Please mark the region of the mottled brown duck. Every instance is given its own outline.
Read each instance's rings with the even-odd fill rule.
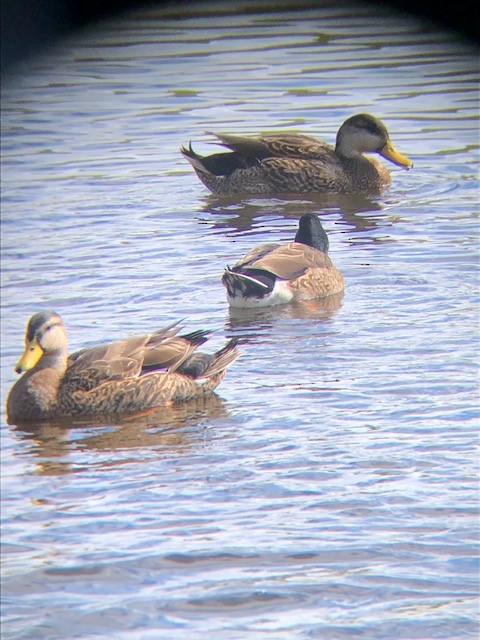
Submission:
[[[202,330],[179,336],[180,327],[176,323],[149,334],[130,338],[79,351],[69,356],[68,351],[67,331],[60,316],[53,311],[42,311],[33,315],[28,322],[25,339],[25,352],[16,367],[17,373],[24,373],[12,388],[7,399],[7,414],[10,425],[72,417],[130,415],[188,400],[209,393],[216,388],[228,368],[238,357],[239,353],[233,340],[213,355],[196,352],[197,347],[207,341],[210,332]]]
[[[306,214],[301,217],[294,241],[284,245],[269,243],[258,246],[250,251],[231,268],[227,267],[222,277],[222,282],[227,290],[227,300],[232,307],[247,308],[269,306],[325,297],[342,292],[344,288],[343,276],[333,264],[328,255],[329,241],[317,215],[313,214]]]
[[[310,135],[298,134],[274,134],[253,138],[224,134],[214,134],[229,151],[206,156],[199,155],[189,146],[180,148],[180,152],[190,162],[202,183],[215,194],[302,193],[316,192],[321,193],[377,193],[385,189],[391,182],[390,173],[382,163],[374,157],[366,157],[363,153],[375,153],[403,168],[410,169],[414,164],[394,148],[386,127],[380,120],[369,114],[358,114],[346,120],[339,129],[334,147]]]

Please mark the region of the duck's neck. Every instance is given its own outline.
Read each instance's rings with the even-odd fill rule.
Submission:
[[[335,153],[344,158],[352,159],[365,160],[363,154],[357,149],[347,142],[349,141],[345,138],[341,138],[336,140]]]
[[[35,418],[44,418],[54,414],[57,401],[57,397],[59,388],[67,367],[67,362],[68,356],[66,352],[55,352],[50,354],[44,354],[39,362],[34,368],[26,372],[18,382],[21,394],[19,398],[24,407],[17,407],[22,412],[28,417],[32,416]]]
[[[372,156],[367,157],[360,154],[355,158],[341,158],[342,163],[345,173],[349,176],[351,189],[361,191],[373,191],[382,190],[390,184],[390,174],[386,167],[376,157]]]
[[[39,362],[32,371],[40,375],[40,374],[44,373],[59,379],[56,385],[56,392],[61,380],[63,377],[67,368],[68,355],[67,351],[60,350],[48,354],[44,354]]]
[[[295,241],[312,247],[326,254],[328,253],[329,245],[329,241],[326,233],[321,225],[319,228],[304,230],[300,228],[295,237]]]

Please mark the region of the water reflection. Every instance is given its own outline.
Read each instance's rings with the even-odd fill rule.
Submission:
[[[265,215],[280,214],[287,218],[298,218],[307,213],[317,213],[322,216],[329,214],[339,214],[344,222],[354,231],[358,232],[374,230],[380,222],[383,226],[385,221],[375,213],[384,209],[384,205],[379,201],[362,194],[310,194],[301,196],[297,195],[265,198],[241,196],[219,196],[211,195],[205,196],[203,206],[198,210],[213,215],[230,216],[214,222],[213,229],[224,229],[236,233],[251,230],[256,220]]]
[[[37,461],[35,472],[40,475],[60,475],[83,471],[83,465],[76,465],[72,462],[71,455],[74,451],[84,450],[100,452],[110,452],[132,450],[132,459],[138,461],[140,457],[138,449],[166,448],[183,452],[200,438],[198,427],[227,416],[228,412],[224,401],[214,393],[207,397],[194,400],[175,407],[166,407],[135,416],[111,421],[105,418],[88,421],[68,420],[16,426],[14,430],[19,438],[33,442],[35,446],[31,450]],[[129,463],[130,459],[123,457],[119,459],[109,459],[108,464],[115,465]]]
[[[226,324],[226,336],[231,337],[241,337],[243,342],[255,342],[264,329],[270,327],[287,319],[293,320],[302,319],[325,321],[332,317],[341,307],[344,292],[321,299],[302,301],[295,303],[255,309],[229,308]]]

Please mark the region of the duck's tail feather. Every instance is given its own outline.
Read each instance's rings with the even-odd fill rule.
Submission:
[[[237,349],[238,339],[232,339],[221,349],[214,354],[196,353],[192,354],[177,370],[177,372],[190,377],[196,380],[210,378],[223,373],[240,356],[240,351]]]
[[[275,276],[267,271],[257,270],[241,271],[227,266],[222,277],[222,283],[225,286],[230,297],[234,297],[238,296],[245,297],[263,297],[272,291],[275,283]]]
[[[192,147],[191,142],[189,142],[188,148],[184,146],[180,146],[180,153],[188,160],[195,170],[201,173],[208,173],[206,174],[214,175],[208,168],[206,162],[206,158],[198,154],[194,151]]]
[[[256,164],[256,160],[244,157],[239,153],[233,151],[216,153],[208,156],[201,156],[194,151],[190,142],[188,147],[180,146],[180,152],[190,163],[197,172],[211,176],[222,177],[230,176],[236,170],[249,168]]]

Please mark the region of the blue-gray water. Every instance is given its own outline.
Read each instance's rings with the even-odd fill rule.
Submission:
[[[2,424],[3,639],[252,640],[296,638],[394,640],[478,637],[478,298],[478,52],[431,26],[382,13],[373,15],[367,6],[268,12],[223,13],[219,5],[210,14],[183,16],[152,9],[84,31],[25,64],[3,85],[2,248],[2,401],[16,377],[13,368],[21,352],[26,321],[33,312],[50,307],[62,314],[69,330],[71,349],[148,330],[185,317],[188,328],[216,328],[212,348],[232,336],[244,337],[243,353],[210,400],[116,425],[63,427],[51,425],[26,431]],[[340,123],[355,112],[378,114],[389,128],[395,146],[416,163],[409,173],[392,166],[393,186],[383,197],[253,197],[222,199],[210,196],[177,149],[191,139],[200,151],[212,150],[207,130],[252,134],[295,129],[333,142]],[[291,240],[300,214],[319,211],[330,238],[331,256],[346,278],[345,295],[325,302],[230,314],[219,279],[223,268],[259,242]]]

